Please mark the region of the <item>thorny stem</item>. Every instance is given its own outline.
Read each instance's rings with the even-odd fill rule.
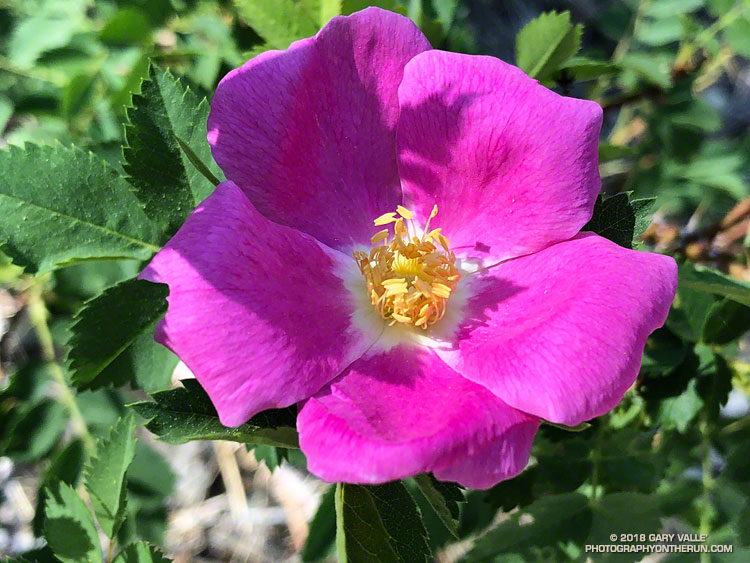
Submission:
[[[43,290],[43,281],[36,281],[28,291],[28,310],[31,323],[36,333],[40,345],[42,358],[48,365],[50,373],[57,385],[59,393],[59,400],[67,408],[75,433],[80,437],[86,450],[91,454],[94,449],[94,443],[71,389],[59,364],[56,360],[53,339],[47,321],[48,312],[45,305],[42,294]]]

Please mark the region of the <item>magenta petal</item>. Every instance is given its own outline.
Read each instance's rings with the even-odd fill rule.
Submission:
[[[402,202],[395,152],[395,128],[398,112],[397,90],[406,63],[418,53],[430,48],[428,41],[408,18],[372,7],[348,17],[334,17],[315,37],[295,42],[288,50],[263,53],[227,75],[221,82],[214,97],[208,123],[208,137],[214,157],[228,179],[237,183],[260,212],[273,221],[298,229],[335,248],[348,248],[354,243],[368,242],[373,232],[372,220]]]
[[[380,483],[428,471],[435,471],[468,486],[486,487],[519,473],[527,463],[532,440],[539,423],[538,419],[509,407],[485,389],[461,377],[444,363],[429,348],[402,346],[364,357],[354,363],[338,378],[305,403],[297,417],[301,448],[307,457],[309,471],[325,480],[359,483]],[[476,461],[489,451],[492,455],[489,460]]]
[[[313,394],[371,346],[378,335],[365,335],[354,329],[351,323],[352,306],[342,280],[334,274],[339,253],[324,246],[309,236],[271,222],[256,211],[239,188],[230,182],[222,183],[190,216],[184,225],[143,271],[140,277],[169,285],[168,312],[156,335],[157,340],[175,352],[193,372],[214,403],[222,423],[229,426],[239,425],[261,410],[290,405]]]
[[[543,87],[515,67],[495,58],[434,51],[421,53],[407,65],[399,92],[401,111],[397,133],[397,146],[405,205],[426,218],[436,202],[440,213],[433,223],[443,228],[455,247],[475,250],[493,261],[530,253],[575,235],[589,220],[601,185],[598,170],[598,137],[602,120],[602,109],[595,102],[563,97]]]
[[[465,377],[485,386],[511,406],[557,423],[572,425],[605,413],[615,406],[635,380],[648,334],[664,323],[676,290],[677,270],[675,261],[670,257],[625,249],[597,235],[584,232],[574,239],[554,245],[540,252],[503,263],[472,281],[474,295],[465,306],[464,320],[456,336],[455,350],[440,353],[444,360]]]

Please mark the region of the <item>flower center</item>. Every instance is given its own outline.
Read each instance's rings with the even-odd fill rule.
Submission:
[[[442,233],[440,228],[429,230],[431,220],[437,215],[438,209],[436,204],[428,219],[421,237],[417,236],[417,230],[412,218],[412,212],[399,205],[396,212],[386,213],[373,221],[376,226],[393,225],[393,236],[387,227],[371,237],[372,248],[369,254],[362,251],[354,251],[354,256],[366,283],[371,302],[376,312],[392,326],[396,323],[410,324],[424,329],[440,320],[445,315],[447,301],[456,287],[461,275],[455,264],[456,257],[449,247],[450,242]]]

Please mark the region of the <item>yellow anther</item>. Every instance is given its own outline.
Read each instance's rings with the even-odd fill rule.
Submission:
[[[438,282],[434,282],[431,286],[432,292],[436,295],[440,297],[447,298],[451,295],[451,291],[450,287],[442,283]]]
[[[404,222],[402,218],[400,218],[395,221],[394,231],[399,238],[407,234],[404,226]]]
[[[425,235],[425,239],[432,239],[436,237],[437,235],[441,233],[442,229],[443,228],[437,228],[430,231]]]
[[[386,287],[385,296],[390,297],[398,295],[402,295],[408,293],[407,285],[391,285]]]
[[[396,214],[394,211],[390,213],[386,213],[380,216],[374,220],[375,226],[379,226],[388,224],[397,220],[395,218]]]
[[[371,239],[371,244],[375,245],[379,242],[387,239],[389,235],[389,230],[385,229],[384,229],[375,234]]]
[[[397,208],[397,213],[403,218],[407,220],[411,220],[413,216],[413,214],[411,211],[400,205],[398,205]]]
[[[400,313],[392,313],[392,318],[400,322],[405,323],[409,323],[411,322],[411,318],[407,316],[399,314]]]
[[[410,234],[404,221],[411,223],[414,233],[413,214],[407,209],[399,205],[396,212],[383,214],[374,221],[377,226],[393,223],[393,238],[389,241],[389,229],[381,230],[372,237],[371,242],[375,247],[368,253],[355,250],[354,255],[366,283],[371,302],[376,312],[391,325],[398,323],[413,325],[425,329],[439,321],[445,315],[447,300],[456,288],[461,276],[455,264],[456,259],[449,247],[450,243],[439,228],[429,231],[429,221],[437,215],[437,206],[435,204],[427,220],[422,238]]]

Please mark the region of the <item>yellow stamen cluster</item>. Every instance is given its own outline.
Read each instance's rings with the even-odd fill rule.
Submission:
[[[372,304],[377,313],[392,324],[398,323],[410,324],[424,329],[440,320],[445,314],[447,300],[455,289],[461,274],[455,265],[456,257],[449,247],[450,242],[442,233],[440,228],[429,230],[431,220],[437,215],[438,207],[434,206],[421,237],[416,235],[412,212],[399,205],[396,212],[387,213],[374,220],[375,227],[393,224],[393,238],[387,228],[376,233],[371,239],[373,247],[370,252],[355,251],[354,256],[365,279]]]

